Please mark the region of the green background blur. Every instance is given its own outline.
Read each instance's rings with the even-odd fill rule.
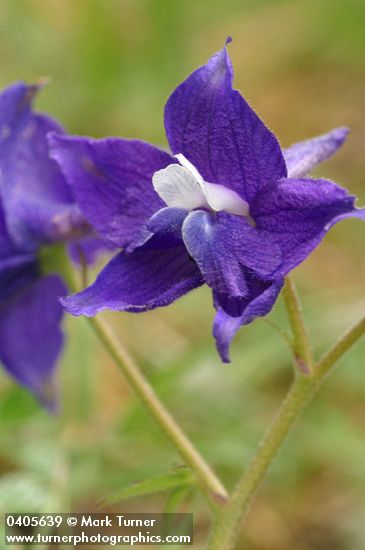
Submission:
[[[47,75],[52,81],[38,99],[37,107],[56,116],[69,132],[95,136],[116,135],[141,138],[165,147],[162,113],[165,101],[176,85],[222,46],[228,34],[234,37],[230,50],[236,73],[235,84],[285,145],[345,124],[351,127],[350,139],[336,157],[316,170],[316,174],[337,180],[365,201],[365,4],[363,0],[200,0],[0,0],[0,83],[2,87],[17,79],[34,80]],[[93,336],[83,319],[67,319],[68,344],[60,368],[61,413],[54,419],[41,410],[29,395],[0,373],[0,511],[97,511],[101,498],[137,480],[162,472],[181,462],[149,419]],[[210,335],[213,311],[208,289],[200,289],[168,308],[142,315],[120,314],[109,317],[163,399],[203,453],[231,488],[279,404],[291,378],[290,356],[278,334],[261,319],[240,332],[232,348],[232,365],[220,364]],[[240,543],[243,550],[356,550],[365,548],[365,342],[349,353],[308,410],[275,463],[250,512]],[[365,303],[365,230],[357,220],[338,225],[304,265],[295,271],[316,351],[323,351],[340,333],[363,314]],[[190,494],[178,509],[195,513],[196,548],[202,548],[209,526],[209,514],[202,497]],[[128,501],[106,509],[121,511],[163,511],[169,494],[159,494]],[[270,318],[285,328],[286,320],[281,299]]]

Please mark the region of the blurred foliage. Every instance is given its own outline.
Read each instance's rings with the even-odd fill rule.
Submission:
[[[365,201],[364,173],[365,113],[365,3],[361,0],[145,0],[2,0],[0,8],[0,38],[1,86],[21,78],[32,80],[48,75],[52,81],[39,99],[38,107],[55,115],[70,132],[95,136],[116,135],[141,138],[164,146],[163,107],[170,92],[183,78],[222,46],[228,34],[235,39],[230,49],[236,72],[236,84],[286,145],[340,125],[349,125],[353,131],[347,144],[332,161],[318,168],[316,173],[340,181]],[[0,401],[0,511],[97,511],[103,498],[149,476],[162,474],[181,463],[107,358],[82,319],[68,319],[65,327],[69,338],[59,377],[61,409],[57,417],[49,417],[26,393],[1,374]],[[210,332],[213,310],[208,289],[201,289],[168,308],[143,315],[113,314],[110,318],[160,395],[231,488],[242,466],[247,462],[286,389],[291,377],[290,356],[281,338],[262,320],[242,330],[232,347],[233,364],[224,367],[217,358]],[[307,412],[274,465],[251,510],[242,539],[242,550],[352,550],[365,547],[364,511],[365,507],[365,378],[363,374],[365,347],[363,342],[347,355]],[[365,232],[356,219],[337,226],[307,262],[295,271],[316,348],[321,351],[364,312]],[[209,527],[209,514],[203,499],[181,496],[178,509],[195,512],[196,548],[200,548]],[[107,509],[129,511],[159,511],[168,504],[165,494],[128,501]],[[282,327],[287,325],[281,302],[270,317]]]

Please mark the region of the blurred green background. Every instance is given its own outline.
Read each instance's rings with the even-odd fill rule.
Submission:
[[[365,201],[365,2],[361,0],[2,0],[0,6],[0,82],[3,87],[17,79],[33,80],[47,75],[52,83],[41,93],[37,106],[57,117],[69,132],[94,136],[117,135],[140,138],[165,146],[162,112],[166,99],[175,86],[222,45],[229,34],[234,38],[230,51],[236,71],[236,85],[285,145],[342,125],[351,126],[351,137],[335,159],[317,169],[316,174],[337,180]],[[61,413],[54,419],[41,410],[29,395],[0,373],[0,511],[96,511],[103,497],[149,475],[161,473],[180,462],[93,337],[83,319],[67,319],[68,344],[60,368]],[[142,315],[116,314],[109,317],[162,398],[230,488],[247,461],[291,380],[290,356],[278,334],[261,319],[240,332],[232,348],[232,365],[220,364],[210,335],[213,312],[208,289],[200,289],[168,308]],[[365,342],[349,353],[308,410],[275,463],[250,512],[240,543],[243,550],[355,550],[365,548]],[[295,271],[314,343],[318,354],[363,313],[365,304],[365,230],[356,219],[337,226],[303,266]],[[209,512],[201,496],[188,494],[178,510],[195,512],[195,548],[202,548],[209,526]],[[169,499],[167,493],[131,500],[107,509],[121,511],[162,511]],[[270,318],[285,328],[286,317],[280,300]]]

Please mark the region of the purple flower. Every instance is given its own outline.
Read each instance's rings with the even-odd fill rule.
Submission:
[[[31,108],[32,100],[40,86],[30,86],[18,82],[0,93],[0,360],[9,374],[30,390],[48,407],[52,408],[55,403],[53,376],[56,362],[63,345],[63,336],[60,326],[63,310],[57,298],[68,293],[65,284],[57,274],[42,275],[39,254],[41,246],[80,237],[91,230],[74,201],[72,192],[56,163],[50,158],[46,134],[51,131],[60,134],[64,132],[55,121],[45,115],[34,113]]]
[[[328,180],[304,178],[315,166],[330,157],[346,139],[346,128],[338,128],[324,135],[295,145],[282,152],[277,140],[238,92],[232,88],[233,71],[226,46],[185,80],[169,97],[165,110],[165,128],[173,156],[141,141],[112,138],[100,140],[55,135],[51,137],[52,157],[57,160],[64,174],[74,190],[79,206],[91,224],[114,244],[124,249],[102,271],[94,284],[79,294],[66,298],[63,302],[68,313],[91,316],[104,309],[140,312],[169,304],[187,292],[205,283],[212,288],[217,315],[214,326],[214,333],[222,359],[227,362],[229,343],[239,327],[270,311],[282,287],[284,277],[310,254],[333,224],[346,217],[364,215],[354,206],[355,199],[343,189]]]

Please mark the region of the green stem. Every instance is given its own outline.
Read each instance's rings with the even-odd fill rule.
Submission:
[[[295,362],[303,374],[310,374],[313,370],[313,358],[309,335],[304,318],[300,302],[293,279],[287,276],[283,292],[284,299],[289,319],[292,329],[294,340],[294,352]]]
[[[321,359],[310,376],[297,376],[285,398],[277,415],[265,435],[253,459],[239,481],[230,499],[221,511],[217,513],[216,522],[214,526],[208,546],[208,550],[232,550],[238,538],[240,525],[261,482],[264,478],[273,460],[283,445],[288,434],[307,404],[312,398],[333,366],[352,346],[365,332],[365,318],[363,318],[346,333]]]
[[[150,413],[180,455],[195,474],[202,490],[215,510],[219,507],[228,499],[226,490],[213,471],[190,441],[162,403],[133,360],[124,348],[105,319],[100,317],[88,318],[90,324],[105,348],[118,366],[134,391],[143,402]]]

